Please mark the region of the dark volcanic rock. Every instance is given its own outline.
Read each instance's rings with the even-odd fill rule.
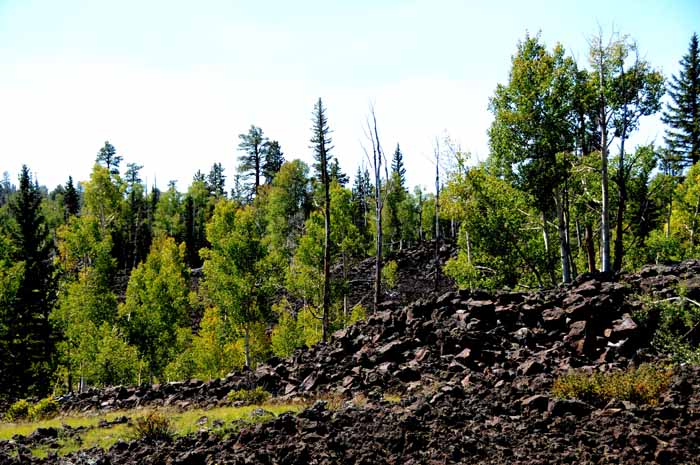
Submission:
[[[340,392],[348,398],[363,392],[366,405],[346,404],[335,412],[320,402],[298,416],[284,415],[267,423],[244,429],[226,439],[194,435],[165,444],[118,443],[105,453],[95,450],[72,454],[64,463],[203,463],[210,464],[289,463],[347,464],[492,463],[537,464],[563,463],[700,463],[700,368],[687,366],[675,368],[671,386],[655,407],[619,402],[602,405],[553,398],[551,390],[555,378],[571,369],[602,371],[622,369],[643,362],[661,360],[651,344],[654,315],[643,325],[631,318],[641,293],[660,299],[675,295],[679,282],[695,293],[700,261],[688,261],[678,265],[646,267],[638,274],[619,276],[588,273],[569,286],[529,293],[488,293],[481,291],[452,291],[430,296],[433,284],[418,264],[431,261],[429,248],[399,253],[400,292],[388,296],[382,311],[335,334],[328,343],[300,351],[288,360],[274,359],[253,371],[236,372],[221,380],[93,390],[61,399],[62,410],[111,409],[163,404],[209,406],[222,402],[229,390],[261,386],[278,396]],[[25,443],[0,442],[0,463],[41,463],[38,459],[23,462]],[[350,292],[358,302],[370,288],[362,283]],[[382,393],[400,393],[401,403],[383,402]],[[359,266],[371,276],[370,261]],[[43,463],[60,463],[57,459],[47,458]]]

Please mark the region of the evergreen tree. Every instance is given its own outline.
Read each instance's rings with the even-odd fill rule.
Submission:
[[[54,284],[52,279],[51,244],[41,208],[42,198],[37,184],[33,182],[27,166],[23,164],[19,180],[19,190],[10,200],[10,214],[12,219],[11,236],[14,247],[13,261],[24,263],[24,271],[17,289],[14,310],[7,315],[4,324],[9,335],[8,353],[4,356],[8,365],[8,377],[5,382],[19,393],[42,393],[46,391],[53,350],[51,328],[48,319],[53,302]]]
[[[681,70],[678,75],[673,75],[667,90],[671,98],[662,117],[662,121],[668,126],[664,140],[673,154],[690,164],[696,164],[700,159],[700,51],[697,34],[693,34],[689,46],[688,52],[680,61]]]
[[[150,246],[150,234],[148,218],[149,205],[148,205],[144,194],[145,188],[139,175],[139,172],[144,166],[133,163],[129,163],[125,174],[126,182],[127,207],[126,218],[126,236],[128,239],[129,248],[126,252],[126,265],[128,269],[134,268],[146,255]]]
[[[400,148],[400,145],[397,143],[396,149],[393,155],[391,167],[392,173],[396,173],[400,182],[399,183],[401,189],[405,190],[406,186],[405,169],[403,159],[403,155]]]
[[[249,190],[251,197],[257,194],[261,181],[261,176],[263,176],[263,167],[265,160],[266,149],[268,142],[261,129],[252,125],[247,134],[239,134],[240,143],[237,148],[244,153],[239,156],[239,162],[238,171],[248,180]]]
[[[211,169],[210,173],[207,178],[207,183],[210,194],[217,198],[225,197],[225,180],[224,169],[221,163],[214,163]]]
[[[117,155],[115,147],[106,140],[104,145],[99,151],[96,158],[96,163],[104,165],[108,169],[109,173],[115,175],[119,174],[119,166],[122,160],[122,156]]]
[[[370,198],[372,194],[372,188],[369,176],[369,171],[365,169],[364,173],[359,166],[353,183],[352,194],[352,210],[353,222],[360,232],[364,239],[365,244],[369,244],[371,237],[368,221]]]
[[[68,182],[66,183],[64,196],[63,199],[66,219],[70,216],[77,216],[79,212],[80,208],[80,200],[79,195],[73,184],[72,176],[69,176]]]
[[[262,173],[265,179],[265,184],[271,184],[273,179],[279,171],[284,161],[284,155],[278,141],[270,141],[264,149],[264,160],[262,168]]]
[[[339,185],[344,187],[349,182],[349,178],[342,170],[340,166],[337,158],[332,158],[334,159],[330,162],[329,169],[329,175],[331,182],[334,181],[338,183]]]
[[[157,204],[154,215],[153,230],[153,235],[163,234],[175,238],[178,242],[184,240],[184,213],[182,195],[177,191],[175,181],[169,181],[168,190],[161,195]]]
[[[11,194],[15,192],[16,188],[11,182],[9,174],[6,170],[3,174],[3,178],[0,182],[0,207],[8,203]]]
[[[314,152],[315,164],[317,175],[322,185],[324,194],[324,267],[323,271],[324,283],[322,314],[323,341],[327,341],[329,322],[330,292],[330,253],[331,241],[330,184],[329,168],[331,145],[330,131],[326,114],[320,97],[315,105],[312,117],[313,127],[312,126],[313,135],[311,141]]]

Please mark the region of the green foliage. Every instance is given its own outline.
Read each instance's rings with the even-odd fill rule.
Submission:
[[[230,402],[241,402],[247,405],[259,405],[264,403],[271,398],[271,394],[258,385],[257,387],[251,390],[243,389],[230,391],[227,396],[227,400]]]
[[[367,311],[365,307],[361,304],[357,304],[352,308],[349,320],[348,319],[347,325],[351,325],[359,321],[366,319],[367,315]]]
[[[151,375],[160,376],[167,365],[174,357],[173,350],[177,337],[177,328],[188,324],[188,311],[189,305],[187,279],[187,270],[184,264],[185,244],[178,247],[173,238],[161,237],[156,239],[146,260],[133,270],[128,284],[125,303],[119,306],[119,314],[130,343],[137,347],[140,355],[148,365]]]
[[[663,352],[669,355],[675,362],[696,364],[700,363],[700,332],[698,328],[700,324],[700,306],[681,295],[678,299],[657,302],[651,301],[646,303],[644,309],[647,314],[658,314],[658,325],[654,337],[654,344]]]
[[[0,359],[0,368],[7,391],[25,394],[44,394],[48,388],[52,359],[53,339],[48,317],[54,304],[55,284],[51,257],[53,246],[41,208],[42,194],[37,183],[33,181],[28,167],[23,165],[19,180],[19,189],[10,199],[8,206],[8,215],[3,218],[0,234],[7,235],[0,245],[5,250],[0,250],[0,277],[10,288],[1,292],[4,305],[0,309],[0,333],[6,336],[0,343],[3,355]]]
[[[278,316],[278,324],[273,328],[271,336],[271,345],[273,353],[277,356],[282,357],[290,357],[296,349],[304,346],[304,336],[302,327],[298,325],[296,316],[292,314],[290,306],[287,300],[283,299],[280,303],[273,305],[272,309]]]
[[[46,397],[33,404],[25,399],[19,400],[10,405],[4,416],[4,420],[9,422],[28,421],[38,421],[52,418],[59,414],[59,403],[52,397]]]
[[[552,390],[554,396],[565,399],[578,399],[590,402],[603,403],[613,399],[628,401],[645,405],[654,405],[658,403],[660,395],[668,388],[671,380],[672,373],[670,369],[650,364],[645,364],[636,368],[625,371],[587,374],[580,372],[571,372],[555,380]]]
[[[672,227],[684,243],[685,252],[687,257],[697,257],[700,252],[700,208],[700,161],[691,167],[687,172],[685,180],[677,186],[675,193],[675,202],[673,206],[672,221]]]
[[[304,224],[310,200],[310,188],[308,175],[309,169],[307,165],[300,160],[294,160],[283,164],[274,178],[268,194],[267,206],[265,211],[267,222],[267,233],[265,239],[271,253],[280,255],[283,259],[286,266],[293,255],[299,239],[303,232]]]
[[[8,409],[5,413],[4,418],[7,421],[11,422],[15,422],[23,420],[28,419],[31,405],[26,399],[22,399],[13,403]]]
[[[504,181],[488,174],[483,169],[475,168],[466,174],[453,177],[448,184],[445,196],[452,204],[449,208],[462,221],[458,240],[460,251],[458,257],[449,261],[444,271],[456,280],[458,286],[465,288],[477,287],[494,288],[508,286],[544,284],[545,257],[538,215],[533,209],[531,198]]]
[[[668,126],[666,130],[665,141],[674,155],[691,164],[695,164],[700,161],[700,47],[698,43],[698,35],[694,33],[690,41],[687,54],[683,56],[680,62],[681,69],[677,75],[673,75],[671,80],[668,84],[668,93],[670,98],[662,117],[662,121]]]
[[[249,199],[257,194],[257,191],[262,182],[263,168],[265,161],[265,151],[268,141],[259,127],[252,125],[247,133],[239,135],[240,142],[238,148],[244,153],[239,156],[239,162],[238,171],[247,181],[247,188]]]
[[[59,403],[52,397],[47,397],[40,400],[29,408],[28,414],[28,418],[32,419],[32,421],[42,420],[52,418],[58,415],[59,411]]]
[[[175,433],[173,428],[172,423],[166,415],[159,412],[155,411],[149,413],[145,416],[136,418],[133,425],[133,435],[135,439],[140,439],[148,441],[170,441],[173,437]]]
[[[105,322],[100,326],[93,359],[88,361],[91,368],[92,376],[96,384],[103,385],[136,384],[139,379],[142,366],[137,350],[134,346],[128,344],[116,326],[111,326]]]
[[[271,262],[267,257],[267,250],[262,242],[263,224],[258,220],[256,207],[250,205],[237,209],[233,202],[222,199],[217,205],[211,221],[207,226],[207,236],[213,247],[202,254],[205,258],[204,271],[206,278],[206,287],[211,298],[230,322],[244,331],[244,350],[246,367],[251,365],[250,334],[253,325],[265,320],[268,308],[267,301],[275,286],[275,274],[271,268]]]
[[[305,223],[305,233],[300,239],[286,275],[287,288],[292,294],[312,306],[320,307],[323,297],[323,239],[324,235],[323,216],[320,212],[313,212],[310,217]]]
[[[382,281],[385,286],[390,289],[394,289],[398,283],[398,265],[396,261],[390,260],[383,265],[382,272]]]
[[[167,235],[175,238],[179,240],[184,240],[184,205],[182,195],[177,190],[173,182],[171,183],[167,191],[163,192],[160,196],[154,216],[153,229],[154,236],[163,235]]]

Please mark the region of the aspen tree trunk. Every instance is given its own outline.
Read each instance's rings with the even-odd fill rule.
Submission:
[[[555,192],[555,204],[557,213],[558,225],[558,230],[560,246],[560,255],[562,271],[562,282],[567,283],[571,282],[571,277],[569,257],[569,246],[567,241],[566,226],[564,220],[563,203],[561,192],[558,188]]]
[[[251,368],[250,347],[250,342],[249,325],[245,323],[244,328],[244,345],[245,365],[247,368]]]

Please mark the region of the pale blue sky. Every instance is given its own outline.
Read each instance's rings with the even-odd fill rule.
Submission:
[[[287,157],[309,160],[310,114],[316,97],[324,97],[335,139],[335,152],[345,170],[353,175],[362,159],[363,123],[370,101],[375,103],[382,139],[388,153],[399,141],[405,153],[409,183],[430,186],[435,172],[429,163],[434,139],[446,133],[481,160],[489,153],[486,132],[492,118],[486,107],[497,83],[506,81],[512,53],[527,31],[539,31],[549,47],[560,41],[581,64],[587,62],[587,38],[601,26],[605,32],[614,28],[635,38],[646,58],[668,76],[675,72],[693,31],[700,32],[700,1],[469,2],[465,1],[192,1],[0,0],[0,172],[7,170],[14,176],[25,162],[50,189],[72,174],[77,180],[87,179],[96,153],[107,138],[125,159],[145,165],[142,175],[162,187],[173,178],[184,191],[197,168],[207,173],[213,162],[222,162],[230,180],[235,172],[238,136],[252,124],[260,126],[268,137],[279,140]],[[653,118],[645,122],[632,143],[661,142],[663,127]]]

